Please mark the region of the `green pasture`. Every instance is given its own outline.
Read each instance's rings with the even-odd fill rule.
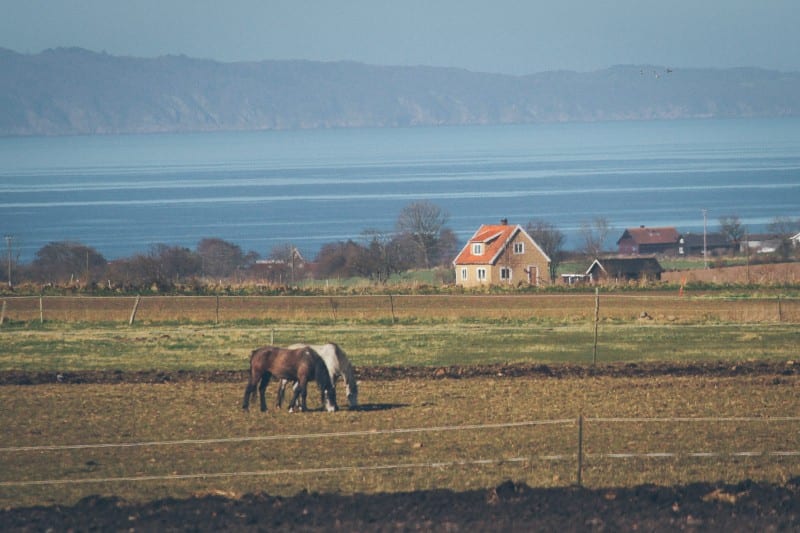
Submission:
[[[0,331],[0,370],[39,371],[120,370],[210,370],[236,370],[245,368],[250,351],[265,344],[287,345],[297,342],[321,343],[332,341],[341,345],[356,366],[394,366],[407,365],[438,366],[502,363],[560,363],[591,364],[596,354],[597,363],[670,361],[681,362],[727,360],[797,360],[800,332],[796,324],[772,323],[747,324],[723,323],[672,324],[666,323],[609,321],[598,324],[596,346],[594,325],[540,321],[487,321],[453,323],[389,324],[364,322],[322,323],[299,322],[261,325],[256,323],[123,325],[50,323],[5,325]]]

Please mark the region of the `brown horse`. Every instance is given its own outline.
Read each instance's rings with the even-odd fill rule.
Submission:
[[[250,359],[250,376],[244,394],[243,410],[248,410],[250,398],[255,392],[257,385],[259,390],[261,411],[267,411],[265,395],[266,388],[272,376],[298,382],[290,406],[290,410],[297,405],[298,398],[300,401],[299,410],[306,410],[306,395],[307,383],[311,380],[315,380],[320,390],[322,402],[328,412],[337,410],[335,391],[326,365],[319,355],[309,346],[295,349],[280,348],[273,346],[265,346],[252,351]]]

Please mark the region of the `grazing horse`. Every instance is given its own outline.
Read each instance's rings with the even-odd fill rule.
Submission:
[[[273,346],[265,346],[252,351],[250,358],[250,376],[244,394],[243,409],[248,410],[251,396],[254,395],[257,385],[260,396],[260,407],[262,412],[267,410],[265,391],[271,377],[295,381],[297,385],[290,406],[294,407],[300,398],[300,410],[306,410],[306,395],[307,383],[311,380],[315,380],[320,390],[322,402],[326,410],[330,412],[338,409],[336,403],[335,390],[331,382],[329,373],[324,362],[312,348],[306,347],[293,349],[281,348]]]
[[[322,345],[293,344],[288,347],[294,349],[300,348],[308,346],[318,353],[325,363],[329,373],[331,382],[334,388],[336,387],[336,382],[339,377],[343,378],[346,390],[347,399],[350,407],[355,408],[358,403],[358,388],[353,367],[342,348],[334,343],[329,343]],[[282,379],[278,390],[277,403],[278,408],[281,408],[285,388],[288,381]]]

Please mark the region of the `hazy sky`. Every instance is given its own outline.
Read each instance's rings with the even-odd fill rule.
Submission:
[[[523,74],[559,69],[589,71],[619,64],[651,64],[675,67],[723,67],[748,66],[800,71],[800,0],[298,0],[0,0],[0,46],[24,53],[36,53],[51,47],[76,46],[112,54],[147,57],[176,54],[227,61],[275,59],[349,60],[382,65],[423,65],[460,67],[475,71]]]

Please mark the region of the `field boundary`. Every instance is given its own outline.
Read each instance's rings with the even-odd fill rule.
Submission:
[[[228,472],[217,472],[65,479],[27,480],[14,480],[0,481],[0,487],[7,487],[153,481],[287,475],[345,472],[473,466],[540,461],[577,461],[577,484],[582,485],[583,460],[587,458],[612,459],[667,459],[686,458],[699,459],[733,457],[737,458],[748,457],[787,458],[800,457],[800,450],[746,450],[725,452],[709,451],[667,452],[584,452],[583,430],[586,424],[621,423],[625,424],[648,423],[747,423],[800,422],[800,417],[792,416],[768,417],[743,416],[733,417],[582,417],[485,424],[476,424],[379,430],[362,430],[327,433],[316,433],[206,439],[190,439],[144,442],[2,447],[0,453],[37,452],[82,449],[192,445],[261,441],[272,441],[437,432],[456,431],[471,431],[546,425],[571,425],[579,427],[575,452],[508,458],[466,459],[417,463],[400,463],[377,465],[364,465],[287,469]]]
[[[715,321],[765,323],[775,322],[800,323],[800,298],[786,295],[741,297],[667,293],[627,294],[611,293],[481,295],[348,295],[326,296],[15,296],[2,298],[1,326],[7,321],[31,323],[64,322],[137,324],[168,322],[215,323],[249,320],[273,322],[296,321],[383,321],[391,324],[406,320],[432,319],[450,321],[464,319],[519,320],[542,319],[593,319],[598,306],[603,318],[627,320],[642,319],[681,323],[696,321]]]

